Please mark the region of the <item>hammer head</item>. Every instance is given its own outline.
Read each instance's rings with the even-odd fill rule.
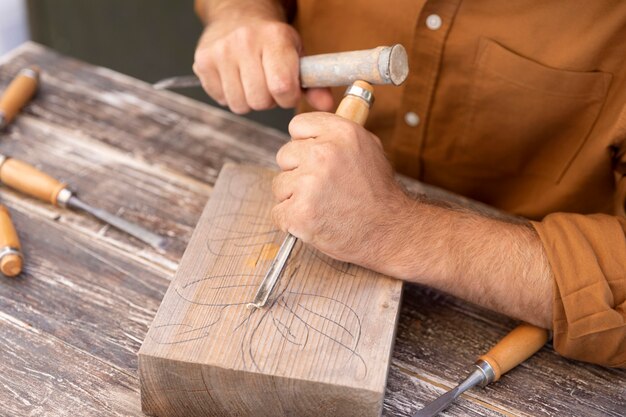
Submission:
[[[408,58],[405,48],[399,44],[391,46],[381,46],[373,49],[317,55],[300,58],[300,80],[303,88],[344,86],[352,84],[355,80],[362,80],[375,85],[388,84],[399,85],[403,83],[409,74]]]

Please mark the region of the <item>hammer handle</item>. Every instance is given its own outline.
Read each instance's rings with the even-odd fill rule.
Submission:
[[[66,184],[62,183],[49,175],[22,161],[8,157],[0,166],[0,182],[18,191],[44,201],[57,205],[57,198],[60,191],[66,188]]]
[[[38,85],[39,71],[36,67],[23,69],[9,85],[0,98],[0,115],[2,119],[0,123],[2,126],[6,126],[13,120],[16,115],[30,100],[34,96]]]
[[[501,340],[488,352],[479,358],[489,363],[495,372],[495,382],[504,374],[526,360],[543,347],[549,338],[549,331],[526,323],[522,323]]]

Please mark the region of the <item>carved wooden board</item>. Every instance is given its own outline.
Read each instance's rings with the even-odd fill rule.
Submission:
[[[298,242],[265,309],[249,310],[246,305],[253,297],[284,236],[271,222],[270,211],[274,203],[271,192],[271,180],[275,172],[259,168],[227,165],[222,171],[179,267],[139,352],[142,407],[146,413],[159,416],[321,416],[379,416],[381,411],[401,295],[402,283],[356,266],[334,260]]]

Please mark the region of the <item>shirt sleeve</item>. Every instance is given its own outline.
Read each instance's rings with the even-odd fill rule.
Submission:
[[[555,279],[554,288],[553,322],[554,348],[565,357],[612,367],[626,367],[626,219],[621,216],[613,216],[601,214],[587,215],[564,213],[555,213],[533,224],[541,239]],[[622,178],[619,189],[625,185]]]

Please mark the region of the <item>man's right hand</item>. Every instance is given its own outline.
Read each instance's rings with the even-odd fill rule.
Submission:
[[[222,106],[228,106],[234,113],[241,114],[254,110],[263,110],[272,108],[277,105],[283,108],[295,107],[302,94],[299,77],[299,59],[301,51],[301,41],[295,29],[288,24],[266,18],[235,16],[223,16],[212,21],[205,30],[196,49],[193,70],[200,79],[206,92]],[[306,93],[306,100],[317,110],[330,111],[333,106],[333,99],[329,89],[308,89]]]

